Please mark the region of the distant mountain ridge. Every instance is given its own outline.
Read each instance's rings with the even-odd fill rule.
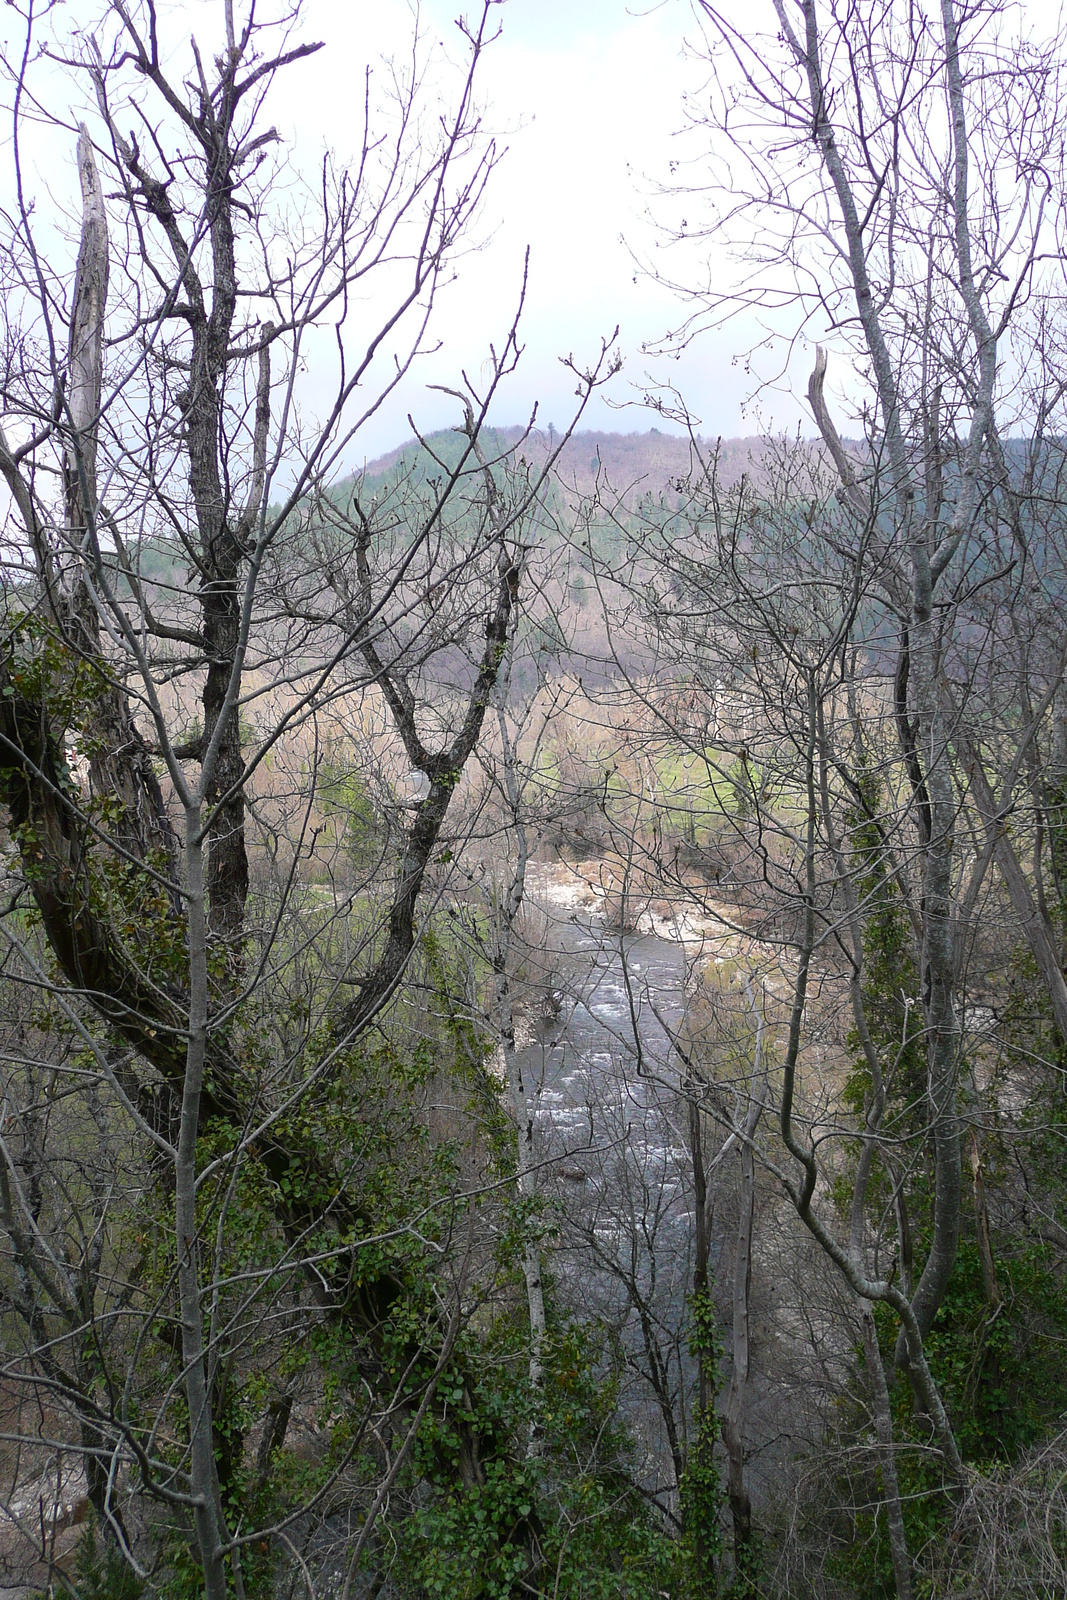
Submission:
[[[562,449],[555,469],[564,486],[582,496],[589,495],[599,483],[625,498],[664,491],[697,467],[693,440],[651,428],[644,432],[583,431],[573,434]],[[776,442],[757,436],[717,440],[698,436],[694,444],[705,461],[717,452],[720,482],[725,488],[734,485],[747,473],[761,479],[776,454]],[[450,429],[427,435],[422,445],[414,438],[368,463],[360,476],[370,483],[425,462],[426,449],[446,462],[456,459],[461,437]],[[553,428],[526,431],[520,426],[484,429],[483,444],[488,453],[501,455],[513,452],[521,444],[519,455],[537,469],[559,445],[559,436]]]
[[[820,439],[789,435],[716,438],[665,433],[653,427],[643,432],[580,431],[571,436],[561,450],[555,469],[556,487],[573,506],[599,488],[603,499],[633,504],[640,499],[666,493],[699,469],[697,454],[706,462],[717,455],[719,486],[729,490],[746,475],[754,488],[807,498],[812,493],[809,469],[813,466],[827,493],[836,488],[837,474]],[[426,435],[421,443],[413,438],[372,461],[352,476],[370,485],[412,473],[417,480],[431,477],[458,461],[464,437],[451,428]],[[1022,437],[1009,437],[1002,442],[1009,472],[1018,485],[1029,473],[1029,494],[1046,503],[1060,503],[1067,470],[1067,440],[1048,435],[1038,444]],[[536,471],[560,445],[555,428],[526,430],[519,426],[483,429],[482,445],[491,457],[516,453]],[[865,442],[845,437],[842,442],[859,467],[869,458]],[[950,480],[953,471],[952,456],[946,454],[945,469]]]

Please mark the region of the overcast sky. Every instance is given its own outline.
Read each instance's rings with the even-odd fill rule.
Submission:
[[[639,404],[648,383],[674,383],[704,434],[731,435],[810,424],[800,401],[811,359],[806,347],[795,352],[794,369],[752,401],[754,379],[740,359],[758,335],[754,323],[701,336],[679,361],[655,359],[642,349],[682,321],[685,308],[634,263],[667,258],[680,278],[694,279],[701,265],[664,251],[654,220],[668,217],[668,202],[656,193],[680,147],[684,91],[698,89],[704,74],[684,45],[696,29],[689,0],[508,0],[498,8],[501,36],[486,53],[478,89],[487,122],[508,149],[492,183],[481,221],[486,247],[459,262],[459,278],[441,297],[434,329],[442,348],[363,431],[354,459],[373,457],[409,436],[408,410],[425,429],[453,421],[454,405],[426,385],[457,382],[463,368],[477,381],[491,341],[500,344],[514,313],[527,246],[531,275],[521,332],[526,354],[495,409],[498,423],[523,421],[537,401],[541,423],[565,424],[573,405],[574,380],[558,359],[571,354],[584,367],[617,325],[624,370],[587,414],[586,426],[632,431],[667,425]],[[412,36],[413,9],[405,0],[305,0],[301,36],[325,41],[327,49],[286,73],[269,113],[303,165],[312,172],[327,145],[343,156],[356,148],[364,64],[392,52],[403,56]],[[188,72],[190,28],[208,55],[222,16],[221,0],[157,0],[175,66]],[[74,161],[69,134],[36,136],[34,183],[57,192],[64,172],[74,191]],[[453,22],[458,9],[476,12],[478,0],[421,0],[421,27],[461,61],[464,49]],[[1026,0],[1020,12],[1036,30],[1055,28],[1061,0]],[[746,27],[766,24],[770,0],[720,0]],[[93,0],[80,0],[59,14],[84,27]],[[711,267],[725,284],[731,264],[722,250]],[[8,11],[0,26],[13,42],[17,14]]]
[[[677,384],[704,431],[729,435],[756,431],[761,421],[788,427],[802,414],[791,397],[779,391],[744,409],[753,384],[733,355],[745,347],[751,328],[703,338],[682,360],[655,360],[641,350],[682,320],[680,302],[641,271],[634,258],[653,258],[663,248],[653,218],[668,214],[655,189],[665,179],[683,119],[682,90],[700,84],[700,65],[684,57],[684,41],[693,21],[688,0],[508,0],[499,10],[501,37],[485,55],[480,89],[488,123],[500,132],[508,151],[494,179],[483,220],[491,239],[484,251],[462,262],[459,280],[442,299],[436,327],[444,349],[432,365],[435,382],[463,368],[477,374],[490,341],[499,342],[514,310],[526,247],[530,249],[530,279],[523,323],[524,357],[497,409],[497,421],[524,421],[537,401],[540,421],[563,425],[573,404],[575,381],[559,362],[570,353],[585,366],[617,326],[624,370],[587,414],[586,426],[630,431],[668,425],[639,405],[648,381]],[[356,62],[411,35],[411,9],[401,0],[382,0],[373,7],[309,0],[307,30],[330,44],[306,74],[314,79],[314,95],[299,105],[300,138],[306,147],[316,127],[340,150],[349,134],[342,107],[352,104]],[[446,399],[412,391],[373,422],[366,440],[370,453],[406,435],[409,403],[428,426],[448,416]],[[455,42],[456,0],[423,0],[422,23],[427,30]]]
[[[459,281],[442,301],[437,328],[444,343],[437,382],[463,365],[476,372],[490,340],[498,340],[514,305],[525,249],[531,252],[530,286],[524,321],[525,356],[498,410],[498,421],[521,421],[537,400],[542,421],[561,424],[568,415],[575,384],[558,360],[569,353],[586,363],[617,324],[624,367],[606,399],[591,406],[587,425],[632,431],[666,423],[638,406],[647,382],[676,384],[705,434],[738,435],[766,427],[810,426],[806,406],[799,402],[811,361],[806,346],[794,355],[794,370],[752,399],[754,380],[739,358],[760,336],[754,322],[700,337],[680,360],[653,360],[641,348],[678,324],[685,314],[680,302],[635,267],[634,256],[654,260],[665,249],[653,219],[668,216],[667,203],[656,193],[680,149],[684,90],[698,90],[703,74],[684,41],[696,31],[690,0],[508,0],[500,9],[501,37],[486,55],[481,85],[489,122],[504,132],[508,150],[487,203],[486,221],[495,229],[486,251],[463,262]],[[314,63],[315,97],[300,106],[303,137],[328,109],[328,138],[343,146],[346,131],[340,108],[351,102],[354,62],[411,34],[411,9],[403,0],[376,0],[374,5],[309,0],[308,27],[331,47]],[[366,443],[370,453],[407,432],[404,411],[411,400],[428,423],[445,417],[442,400],[423,391],[376,419]],[[457,0],[422,0],[423,26],[453,40]],[[1042,32],[1058,25],[1061,0],[1027,0],[1018,10],[1026,25]],[[768,0],[722,0],[735,17],[767,25]],[[764,359],[764,375],[775,371],[780,353]],[[731,268],[725,257],[711,267],[725,278]],[[669,258],[684,278],[687,268],[676,252]]]

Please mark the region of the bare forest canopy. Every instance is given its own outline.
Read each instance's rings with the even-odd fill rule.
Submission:
[[[560,486],[584,498],[606,488],[625,501],[644,495],[658,495],[692,476],[700,455],[717,458],[720,481],[727,487],[735,487],[743,475],[759,479],[760,465],[772,451],[766,439],[756,436],[720,440],[667,432],[652,427],[645,431],[619,432],[575,431],[565,439],[557,457],[556,450],[561,441],[555,430],[537,426],[532,429],[516,426],[486,429],[486,449],[501,457],[515,451],[538,466],[554,455]],[[411,440],[365,466],[362,476],[372,485],[394,473],[431,470],[427,452],[446,460],[455,456],[456,441],[444,432],[430,435],[425,441]]]
[[[64,36],[61,9],[6,8],[21,45],[1,58],[15,165],[0,223],[0,472],[6,492],[0,567],[0,1596],[69,1600],[1061,1600],[1067,1592],[1067,314],[1061,279],[1067,204],[1067,63],[1059,41],[1015,40],[1003,7],[773,0],[765,34],[697,0],[689,49],[708,76],[684,112],[704,154],[684,175],[689,226],[734,277],[677,283],[681,342],[754,314],[809,358],[810,437],[723,440],[587,431],[589,406],[620,369],[610,341],[574,377],[574,412],[563,427],[490,427],[522,350],[522,310],[449,394],[455,423],[352,472],[368,417],[413,381],[438,335],[438,295],[476,241],[500,153],[478,108],[500,8],[489,1],[458,23],[451,54],[366,78],[360,158],[301,173],[281,148],[268,105],[317,49],[294,14],[221,3],[210,51],[151,0],[99,0],[91,31]],[[43,120],[76,150],[80,197],[68,238],[49,196],[30,200],[24,154]],[[54,82],[57,57],[84,94],[76,133]],[[299,404],[313,364],[317,418]]]
[[[481,431],[482,449],[494,463],[515,468],[528,463],[539,474],[550,459],[554,466],[554,478],[544,486],[542,497],[548,508],[567,519],[567,527],[557,529],[547,517],[538,525],[541,538],[549,542],[566,543],[579,509],[595,495],[614,509],[675,495],[700,471],[701,460],[715,460],[721,486],[733,490],[744,478],[758,488],[774,456],[790,446],[788,441],[748,437],[728,440],[693,438],[652,429],[641,433],[576,432],[563,440],[553,432],[516,426],[499,428],[485,427]],[[341,500],[356,490],[369,498],[442,481],[464,456],[465,436],[461,429],[433,432],[421,440],[413,439],[369,463],[330,492]],[[165,537],[143,541],[138,547],[139,569],[144,578],[164,578],[170,565],[176,565],[175,577],[182,583],[187,567],[179,538]]]

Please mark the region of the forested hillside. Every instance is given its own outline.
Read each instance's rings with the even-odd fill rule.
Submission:
[[[766,37],[700,3],[691,47],[711,76],[687,114],[708,148],[688,209],[713,250],[732,247],[736,279],[672,285],[689,307],[684,339],[745,310],[790,317],[783,340],[830,331],[809,353],[808,435],[713,440],[668,429],[659,395],[661,431],[589,432],[585,415],[620,364],[611,343],[581,369],[567,426],[490,426],[523,348],[518,314],[472,381],[447,389],[455,421],[353,471],[368,419],[420,367],[445,285],[473,242],[498,155],[477,92],[498,8],[459,24],[461,56],[368,79],[360,159],[286,169],[266,107],[317,44],[256,10],[219,7],[217,51],[188,44],[178,17],[104,0],[90,35],[13,6],[13,208],[2,213],[5,537],[0,548],[0,1593],[10,1600],[756,1600],[1052,1600],[1067,1593],[1067,633],[1067,515],[1060,233],[1066,189],[1058,46],[1015,43],[997,12],[775,5]],[[23,143],[44,119],[76,148],[81,200],[70,240],[23,189]],[[73,133],[52,57],[85,93]]]
[[[735,487],[742,476],[759,477],[773,455],[773,446],[760,436],[721,440],[658,430],[604,433],[579,429],[561,438],[553,428],[485,428],[486,453],[499,456],[516,453],[536,468],[553,458],[560,492],[587,498],[607,486],[616,498],[630,502],[643,496],[662,494],[690,476],[699,457],[717,457],[719,479],[724,486]],[[366,481],[375,484],[413,467],[420,472],[432,471],[432,459],[455,460],[456,442],[440,432],[422,441],[413,440],[365,466]]]

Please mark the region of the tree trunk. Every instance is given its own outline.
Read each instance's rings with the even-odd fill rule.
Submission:
[[[912,540],[913,581],[910,680],[906,685],[927,800],[920,829],[922,888],[921,996],[927,1040],[928,1085],[927,1098],[934,1157],[934,1190],[931,1245],[911,1301],[920,1334],[925,1339],[943,1300],[956,1259],[959,1238],[962,1179],[959,1120],[956,1107],[959,1032],[955,1006],[956,970],[954,947],[953,863],[956,803],[938,683],[938,659],[933,620],[934,579],[924,533],[921,529]]]
[[[762,1018],[754,1002],[750,983],[747,992],[756,1020],[756,1044],[749,1084],[749,1103],[740,1150],[741,1181],[740,1208],[735,1250],[732,1313],[733,1345],[733,1371],[722,1418],[722,1432],[728,1458],[728,1493],[733,1526],[734,1590],[740,1600],[756,1594],[752,1529],[751,1502],[744,1479],[744,1452],[741,1430],[750,1359],[749,1311],[755,1196],[755,1161],[752,1143],[764,1108],[762,1049]]]
[[[694,1280],[691,1347],[696,1355],[698,1384],[695,1438],[687,1453],[686,1478],[696,1487],[683,1498],[683,1520],[692,1551],[695,1584],[710,1595],[714,1590],[719,1545],[718,1526],[710,1525],[717,1516],[714,1447],[716,1429],[715,1404],[717,1385],[716,1347],[712,1334],[713,1307],[710,1270],[711,1212],[703,1150],[702,1116],[696,1098],[689,1098],[689,1138],[694,1180],[695,1225]]]
[[[505,636],[510,646],[501,658],[493,693],[498,731],[501,743],[502,785],[516,847],[516,860],[510,883],[494,909],[493,965],[496,985],[497,1023],[503,1052],[510,1109],[517,1133],[517,1186],[523,1207],[531,1208],[536,1195],[537,1179],[534,1145],[537,1102],[524,1078],[517,1053],[509,965],[516,920],[523,904],[529,851],[515,745],[507,721],[507,705],[511,674],[512,628],[508,625]],[[524,1217],[526,1236],[523,1248],[522,1265],[526,1287],[530,1337],[529,1378],[535,1408],[540,1406],[543,1389],[543,1351],[546,1327],[541,1248],[531,1229],[532,1217]],[[491,512],[496,507],[495,484],[474,436],[471,443],[485,472]],[[540,1421],[535,1412],[529,1431],[528,1455],[540,1454]]]
[[[1035,905],[1031,887],[1004,822],[998,815],[997,804],[979,753],[969,740],[963,739],[961,744],[966,760],[968,775],[979,811],[987,830],[995,832],[994,854],[1014,910],[1019,920],[1044,984],[1061,1041],[1067,1046],[1067,986],[1059,957],[1059,942],[1054,931]]]
[[[977,1130],[972,1127],[970,1135],[972,1175],[976,1229],[984,1296],[990,1308],[996,1308],[1001,1301],[991,1240],[983,1170]]]
[[[536,1195],[536,1170],[534,1150],[536,1103],[524,1081],[516,1047],[510,998],[505,977],[499,996],[501,1034],[511,1114],[517,1128],[517,1184],[520,1197],[524,1203],[532,1203]],[[543,1348],[546,1326],[540,1245],[528,1232],[523,1249],[522,1264],[526,1286],[530,1334],[529,1377],[532,1391],[537,1398],[543,1387]],[[530,1441],[530,1454],[537,1454],[538,1430],[533,1426]]]
[[[734,1591],[741,1600],[755,1592],[752,1586],[752,1533],[751,1502],[744,1480],[744,1448],[740,1432],[749,1368],[749,1302],[754,1204],[754,1161],[750,1145],[744,1144],[740,1153],[742,1179],[740,1213],[735,1250],[732,1320],[733,1334],[733,1368],[726,1403],[721,1418],[722,1434],[728,1457],[728,1494],[733,1527]]]
[[[865,1364],[870,1378],[872,1408],[881,1457],[881,1466],[891,1557],[898,1600],[912,1600],[913,1592],[911,1565],[908,1552],[894,1448],[889,1393],[875,1326],[872,1307],[870,1301],[861,1301]]]
[[[188,1050],[175,1169],[175,1224],[184,1386],[188,1410],[191,1491],[195,1498],[194,1522],[203,1575],[205,1600],[228,1600],[219,1512],[219,1490],[214,1447],[213,1412],[201,1307],[196,1188],[196,1157],[201,1095],[207,1052],[208,1014],[207,937],[206,898],[199,807],[188,807],[186,815],[190,985]]]

